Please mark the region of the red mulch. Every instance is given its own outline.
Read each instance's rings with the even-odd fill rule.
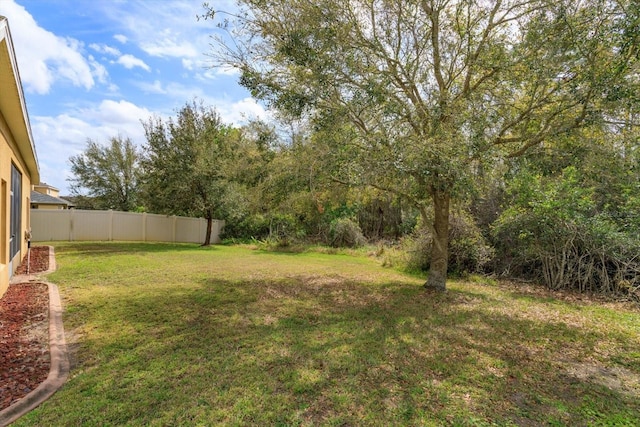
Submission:
[[[50,361],[48,327],[48,315],[49,301],[47,285],[40,283],[23,283],[10,285],[7,291],[0,299],[0,410],[4,409],[33,390],[47,378],[50,368]],[[48,266],[49,251],[47,246],[46,251],[36,248],[31,248],[31,272],[36,272],[35,265],[45,271]]]
[[[19,275],[27,274],[27,269],[30,274],[34,274],[47,271],[49,267],[49,246],[38,246],[30,248],[30,255],[29,253],[23,258],[23,262],[17,269],[15,274],[21,274]]]

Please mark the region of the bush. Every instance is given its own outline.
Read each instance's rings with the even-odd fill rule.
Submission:
[[[424,229],[420,229],[412,234],[403,238],[401,242],[401,248],[404,254],[404,268],[410,271],[428,271],[430,264],[430,260],[432,245],[431,234]]]
[[[261,239],[266,238],[269,234],[269,219],[261,215],[256,214],[252,215],[249,215],[242,218],[237,218],[227,219],[225,222],[225,226],[221,237],[226,239],[230,238],[235,239]]]
[[[292,215],[275,213],[267,216],[259,214],[253,214],[238,218],[233,218],[227,219],[222,237],[226,239],[241,239],[264,240],[268,239],[272,242],[278,242],[284,246],[304,238],[306,234],[303,224]]]
[[[495,252],[493,248],[486,240],[473,218],[466,212],[461,212],[452,216],[450,220],[449,243],[449,266],[448,271],[462,274],[482,272],[485,266],[493,259]]]
[[[640,261],[637,256],[640,251],[640,243],[629,234],[620,231],[620,227],[609,215],[597,212],[592,189],[581,187],[576,169],[571,167],[564,170],[562,176],[555,178],[544,178],[524,175],[510,190],[518,195],[513,206],[503,212],[493,227],[493,233],[502,263],[497,266],[506,274],[526,277],[544,282],[550,289],[569,289],[607,293],[623,292],[640,297]]]
[[[358,224],[349,218],[337,218],[330,223],[329,234],[329,245],[333,247],[347,247],[352,248],[364,245],[366,241]]]
[[[271,216],[269,222],[269,236],[272,238],[277,238],[291,240],[303,239],[306,234],[300,222],[292,215],[288,214],[280,214],[276,213]]]
[[[449,231],[449,255],[448,272],[462,274],[481,272],[494,255],[494,249],[489,245],[471,216],[465,212],[460,212],[451,216]],[[432,245],[432,232],[423,228],[402,240],[402,246],[406,254],[405,267],[411,271],[428,271],[430,264]]]

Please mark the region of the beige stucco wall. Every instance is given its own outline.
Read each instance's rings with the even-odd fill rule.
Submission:
[[[16,269],[27,247],[24,237],[30,223],[30,195],[32,180],[34,184],[40,181],[38,164],[19,74],[17,62],[7,19],[0,15],[0,86],[1,90],[0,101],[0,298],[6,291],[12,271]],[[11,169],[13,163],[22,176],[21,190],[20,249],[13,260],[9,259],[11,180]]]
[[[47,185],[42,185],[34,184],[33,190],[42,194],[49,195],[53,197],[59,197],[59,190],[51,186]]]
[[[0,297],[4,294],[8,286],[11,273],[9,269],[9,258],[10,210],[11,164],[15,165],[22,175],[22,185],[21,240],[21,250],[14,258],[13,269],[17,268],[22,256],[26,251],[27,246],[24,236],[30,220],[30,205],[29,200],[31,185],[31,180],[23,158],[20,154],[11,132],[0,110],[0,227]]]
[[[38,203],[36,209],[45,210],[62,210],[66,209],[66,207],[62,205]]]

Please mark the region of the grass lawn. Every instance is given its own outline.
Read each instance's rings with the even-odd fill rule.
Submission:
[[[640,309],[636,306],[595,302],[575,295],[558,298],[532,287],[486,281],[453,281],[445,294],[430,293],[421,288],[422,280],[381,266],[377,260],[364,255],[298,254],[271,253],[242,247],[117,243],[55,243],[58,271],[47,278],[59,286],[65,309],[64,322],[74,364],[69,381],[51,399],[14,425],[141,425],[581,425],[640,426]]]

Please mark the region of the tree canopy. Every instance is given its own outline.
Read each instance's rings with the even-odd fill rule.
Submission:
[[[139,166],[139,154],[131,139],[118,136],[110,138],[108,144],[104,145],[89,139],[83,153],[70,157],[71,171],[74,176],[68,180],[71,184],[70,188],[73,196],[90,196],[93,207],[97,209],[112,209],[126,211],[136,210],[138,204]]]
[[[335,178],[353,184],[364,183],[399,194],[419,209],[426,223],[431,223],[433,239],[428,285],[444,289],[446,281],[450,202],[465,193],[483,166],[517,156],[593,122],[627,120],[618,107],[637,101],[638,77],[638,7],[632,1],[580,0],[511,0],[487,2],[472,0],[268,0],[240,0],[241,14],[219,22],[233,36],[232,42],[221,40],[213,54],[219,62],[241,70],[241,83],[257,96],[288,115],[307,118],[319,132],[327,128],[344,165]],[[210,8],[208,15],[217,20],[216,11]]]
[[[218,113],[212,108],[194,102],[187,104],[178,111],[176,118],[171,118],[165,121],[157,117],[149,119],[144,125],[147,142],[144,149],[143,165],[145,177],[144,186],[145,196],[149,209],[154,212],[187,216],[194,215],[204,217],[207,221],[207,230],[204,245],[210,245],[212,223],[217,209],[224,198],[228,182],[227,178],[232,167],[231,154],[234,138],[237,138],[237,131],[222,122]]]

